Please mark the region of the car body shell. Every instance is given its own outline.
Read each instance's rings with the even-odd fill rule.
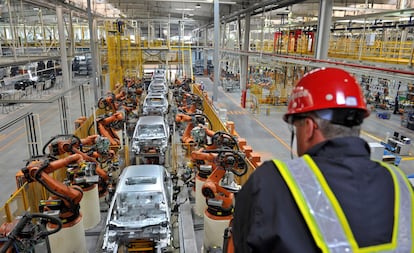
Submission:
[[[172,184],[170,175],[164,166],[153,164],[147,164],[143,165],[134,165],[124,168],[118,180],[117,187],[111,202],[107,218],[103,239],[102,252],[118,252],[118,248],[125,244],[132,243],[137,240],[144,240],[153,243],[156,252],[163,252],[171,244],[171,226],[170,222],[172,198]]]
[[[149,93],[145,98],[143,103],[142,110],[143,115],[164,115],[168,113],[169,105],[168,100],[165,96],[164,94],[158,93]]]
[[[136,155],[146,157],[159,157],[159,163],[162,164],[164,163],[165,155],[168,147],[170,136],[170,131],[169,126],[163,116],[154,115],[152,116],[141,116],[138,120],[134,130],[133,136],[131,142],[131,149]]]
[[[166,81],[166,73],[165,69],[156,69],[153,74],[152,79],[155,80],[161,80]]]
[[[160,93],[166,95],[168,94],[168,87],[167,83],[163,80],[155,79],[156,80],[152,80],[148,88],[148,93]]]

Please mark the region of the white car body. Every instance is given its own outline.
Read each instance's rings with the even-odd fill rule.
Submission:
[[[171,223],[170,223],[172,195],[172,184],[170,175],[164,166],[152,164],[147,164],[143,165],[134,165],[124,168],[119,178],[116,190],[111,202],[104,232],[102,248],[103,252],[118,252],[120,248],[138,241],[146,241],[151,244],[157,253],[165,252],[171,243]]]
[[[160,93],[164,95],[167,95],[168,93],[168,86],[166,82],[162,80],[154,79],[156,80],[151,81],[151,82],[148,88],[148,93]]]
[[[170,132],[169,126],[165,120],[163,116],[155,115],[157,116],[143,116],[139,117],[138,121],[135,128],[131,142],[131,149],[137,156],[144,157],[159,157],[159,164],[163,164],[165,160],[165,156],[168,146],[169,142]]]
[[[145,98],[143,103],[142,110],[143,115],[166,115],[168,112],[169,106],[168,99],[163,94],[159,93],[149,93]]]

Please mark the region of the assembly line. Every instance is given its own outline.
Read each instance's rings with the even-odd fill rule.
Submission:
[[[150,247],[158,252],[165,252],[174,250],[171,237],[173,225],[170,221],[170,209],[174,208],[172,203],[173,189],[171,173],[178,177],[177,168],[188,162],[177,160],[178,145],[171,141],[179,137],[170,137],[171,134],[177,136],[174,114],[187,136],[188,141],[181,138],[188,152],[195,147],[197,142],[206,143],[207,139],[192,138],[194,130],[204,123],[210,122],[209,127],[213,127],[210,120],[193,122],[193,115],[204,116],[200,110],[202,99],[196,95],[190,93],[188,80],[183,80],[183,85],[177,79],[175,85],[162,84],[172,90],[160,94],[171,99],[174,92],[174,105],[169,116],[163,111],[153,111],[159,104],[151,104],[152,108],[141,108],[143,99],[137,95],[140,88],[130,86],[127,81],[118,94],[110,93],[100,98],[97,104],[97,111],[102,110],[92,122],[81,117],[75,121],[75,127],[88,135],[82,138],[72,134],[58,134],[53,136],[42,145],[42,139],[36,145],[36,149],[41,148],[40,155],[31,157],[20,170],[15,171],[15,177],[18,189],[23,188],[37,181],[51,194],[49,198],[40,202],[38,211],[58,216],[63,223],[61,231],[49,236],[49,243],[45,246],[44,238],[39,237],[29,246],[18,230],[15,238],[11,238],[15,249],[24,250],[24,247],[50,247],[51,251],[86,252],[86,238],[81,231],[99,225],[100,210],[109,211],[105,226],[112,229],[100,235],[103,241],[95,239],[91,246],[100,248],[106,252],[116,252],[120,249],[135,247],[137,250]],[[165,182],[170,181],[169,186],[161,189],[164,193],[156,206],[168,204],[162,210],[168,211],[161,216],[169,219],[156,221],[149,217],[154,211],[144,214],[147,218],[141,217],[135,229],[129,224],[124,225],[116,221],[129,212],[119,214],[123,206],[128,207],[126,193],[118,192],[117,184],[145,184],[153,181],[148,176],[144,176],[141,183],[140,176],[124,177],[124,167],[131,163],[140,168],[140,164],[158,164],[168,166],[168,177],[153,180]],[[237,154],[238,163],[244,164],[241,175],[246,173],[247,165],[243,156],[230,150],[220,150],[221,141],[220,136],[226,132],[211,135],[214,144],[207,158],[210,162],[220,164]],[[26,189],[28,201],[34,204],[39,197],[36,189]],[[158,225],[168,230],[160,233],[166,236],[163,244],[154,233]],[[139,209],[155,201],[157,197],[148,195],[152,202],[138,202],[135,207]],[[63,236],[76,240],[76,244],[63,244],[59,242]],[[151,90],[152,81],[143,95],[152,96],[157,92]],[[14,195],[6,202],[9,208],[17,201]],[[190,121],[180,123],[179,115],[190,116]],[[124,238],[120,233],[128,226],[130,235]],[[200,154],[196,161],[202,162],[205,154]],[[147,231],[140,235],[136,234],[141,228]],[[233,205],[231,205],[226,207],[229,216]],[[136,130],[123,132],[124,128]],[[3,233],[7,233],[9,227],[5,227]],[[218,188],[218,180],[213,183]],[[176,241],[183,239],[175,236]],[[198,131],[205,130],[203,126]],[[233,145],[237,145],[234,138]],[[195,174],[194,169],[190,174]],[[172,199],[167,201],[167,196]],[[131,153],[127,152],[130,147]],[[66,172],[62,171],[66,167]]]
[[[0,197],[0,253],[127,253],[214,253],[393,252],[414,253],[414,191],[414,71],[414,33],[412,19],[414,4],[409,1],[313,1],[257,0],[205,1],[151,0],[133,1],[20,1],[10,0],[0,8],[0,181],[3,193]]]
[[[241,137],[246,140],[243,146],[244,150],[249,145],[256,154],[256,162],[259,164],[267,160],[275,158],[282,159],[288,159],[296,156],[295,146],[290,141],[290,136],[286,133],[288,128],[282,117],[286,110],[286,106],[279,106],[276,110],[257,112],[252,111],[251,108],[242,108],[236,99],[240,99],[240,92],[236,90],[231,92],[225,90],[225,87],[220,87],[220,92],[216,102],[208,101],[212,94],[213,84],[209,78],[203,77],[199,77],[195,80],[195,84],[199,83],[203,83],[204,92],[206,95],[205,100],[212,105],[217,114],[221,113],[220,121],[224,124],[231,123],[231,125],[237,133],[238,138],[227,134],[222,137],[234,145],[239,142]],[[174,151],[171,149],[176,148],[176,144],[171,143],[166,147],[148,155],[149,150],[141,153],[142,149],[135,147],[134,141],[140,142],[134,136],[131,140],[131,159],[132,163],[157,163],[172,167],[179,166],[189,163],[195,163],[188,168],[186,164],[183,168],[187,169],[193,166],[198,167],[197,171],[202,171],[206,169],[205,176],[200,177],[196,175],[194,184],[206,181],[210,172],[206,165],[200,165],[198,161],[205,161],[200,164],[209,163],[215,163],[219,160],[226,160],[230,157],[239,161],[237,167],[233,172],[236,176],[243,176],[247,171],[247,164],[242,161],[246,158],[246,153],[239,153],[242,151],[231,151],[227,150],[206,152],[201,149],[198,151],[193,149],[197,146],[193,147],[194,143],[200,143],[195,145],[201,145],[206,142],[199,138],[204,134],[200,135],[202,128],[198,129],[197,124],[206,123],[205,119],[198,119],[195,125],[185,127],[186,122],[193,122],[190,116],[187,121],[185,114],[176,114],[174,123],[167,127],[176,128],[175,124],[185,124],[181,126],[182,130],[176,133],[172,132],[172,139],[179,138],[185,147],[191,148],[191,162],[182,156],[173,156]],[[34,104],[32,105],[22,105],[19,109],[8,115],[2,115],[4,119],[15,117],[12,114],[18,115],[23,114],[28,110],[38,116],[42,126],[47,126],[42,134],[43,139],[41,142],[46,143],[46,145],[50,145],[56,142],[56,147],[46,151],[48,156],[64,154],[61,152],[66,152],[63,143],[70,143],[72,149],[77,146],[72,146],[82,141],[84,149],[88,145],[95,143],[96,136],[90,136],[86,139],[78,139],[73,137],[58,135],[58,122],[53,123],[53,114],[59,114],[56,110],[53,113],[52,107],[45,108],[43,104]],[[362,136],[367,142],[374,143],[378,143],[383,142],[393,134],[392,131],[398,130],[402,135],[409,139],[414,138],[413,134],[405,128],[401,126],[397,115],[392,115],[390,119],[386,120],[377,117],[376,112],[371,112],[371,116],[364,123],[362,132]],[[112,222],[109,220],[104,221],[106,216],[106,211],[109,205],[109,200],[102,201],[107,195],[111,185],[115,185],[113,177],[111,183],[106,173],[121,173],[114,170],[98,172],[101,170],[98,166],[89,180],[92,178],[97,181],[91,181],[87,184],[83,183],[79,183],[80,177],[76,184],[88,188],[92,185],[97,184],[97,193],[101,201],[101,207],[99,210],[104,210],[102,220],[98,220],[92,221],[92,226],[86,230],[86,235],[88,235],[88,229],[94,230],[93,226],[102,226],[102,222]],[[21,145],[19,149],[23,151],[25,150],[23,127],[23,121],[16,124],[12,131],[2,138],[2,147]],[[222,212],[229,209],[229,214],[219,214],[225,217],[231,214],[232,205],[225,206],[233,202],[231,197],[232,193],[228,192],[228,188],[236,192],[239,187],[236,182],[230,181],[222,190],[221,196],[228,196],[221,201],[226,201],[218,207],[216,205],[221,202],[213,202],[213,212]],[[13,156],[17,159],[10,160],[6,149],[5,152],[1,152],[1,156],[3,161],[9,160],[9,165],[15,168],[22,168],[25,166],[29,169],[28,174],[30,174],[30,169],[37,166],[29,164],[25,161],[25,153],[21,152],[22,157],[20,161],[17,158],[17,154]],[[89,252],[96,249],[102,241],[102,234],[97,236],[95,231],[92,236],[86,236],[84,247],[88,247]],[[202,189],[198,187],[203,193],[195,191],[196,198],[193,207],[194,211],[199,217],[203,217],[203,210],[207,207],[203,204],[204,200],[197,199],[208,193],[204,193]],[[410,157],[410,155],[401,156],[398,166],[408,175],[412,175],[414,171]],[[53,166],[58,161],[50,163],[49,168],[59,168],[77,161],[83,156],[88,161],[97,161],[92,158],[82,155],[72,155],[72,158],[68,158],[58,163],[58,166]],[[201,235],[196,232],[197,236],[203,238],[197,247],[198,249],[209,246],[206,242],[215,243],[221,239],[205,237],[206,236],[202,231]],[[5,177],[1,177],[3,189],[10,186],[10,193],[15,187],[15,183]],[[136,136],[140,118],[148,118],[155,123],[154,118],[159,116],[147,116],[149,112],[144,112],[142,116],[138,117],[138,121],[134,121],[137,125],[135,130],[132,135]],[[212,226],[224,231],[228,225],[229,219],[223,221]],[[107,97],[103,97],[98,104],[101,108],[113,108],[110,104],[106,104],[102,101],[112,101]],[[20,169],[9,169],[3,173],[5,174],[9,173],[11,178],[18,178],[17,175]],[[220,131],[215,132],[210,130],[204,133],[211,137],[214,142]],[[167,95],[171,104],[176,103],[170,98],[174,98],[173,94],[178,95],[171,90]],[[76,92],[70,96],[71,101],[75,104],[77,99]],[[117,145],[121,140],[112,137],[112,146]],[[71,117],[76,117],[77,112],[76,109],[70,112],[72,113]],[[162,111],[151,113],[152,114],[165,115]],[[84,225],[88,223],[85,221],[89,217],[87,215],[83,217],[84,221]],[[213,176],[221,179],[225,174]],[[177,236],[177,231],[170,231],[171,234]],[[116,137],[116,135],[106,133],[104,135]],[[216,234],[218,231],[207,231],[211,234]],[[176,112],[176,109],[169,108],[170,112]],[[214,185],[220,181],[210,181]],[[79,234],[79,228],[77,228],[75,234]],[[207,224],[214,224],[214,219]],[[207,147],[211,150],[218,149],[211,147]],[[52,134],[55,127],[56,135]],[[186,105],[181,108],[191,108]],[[73,194],[74,199],[80,199]],[[199,102],[189,104],[193,106]],[[143,129],[138,132],[144,134]],[[207,229],[214,229],[207,225]],[[413,153],[410,147],[409,154]],[[173,161],[173,159],[180,158],[179,160]],[[89,107],[93,101],[89,101]],[[100,177],[99,181],[94,177]],[[182,137],[178,136],[181,131]],[[78,246],[83,247],[81,242]],[[75,251],[82,250],[80,247]],[[85,154],[82,152],[75,152],[81,154]],[[45,201],[43,205],[48,206]],[[53,160],[60,160],[57,157]],[[95,139],[91,143],[91,138]],[[64,194],[69,194],[71,190]],[[190,151],[188,149],[184,154]],[[165,152],[160,154],[156,152]],[[119,119],[117,115],[115,119]],[[194,108],[189,111],[194,111]],[[169,250],[174,250],[173,247]],[[166,132],[169,134],[170,130]],[[118,157],[122,160],[124,158]]]

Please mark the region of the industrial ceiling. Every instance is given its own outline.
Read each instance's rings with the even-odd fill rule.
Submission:
[[[214,16],[214,0],[87,0],[0,0],[1,15],[0,21],[3,25],[40,23],[47,24],[56,24],[56,6],[61,5],[66,9],[71,10],[76,22],[88,22],[88,14],[87,9],[89,1],[92,11],[97,19],[102,20],[109,18],[114,19],[120,19],[126,22],[133,22],[138,25],[140,29],[145,30],[150,25],[161,27],[169,25],[171,29],[171,35],[177,35],[180,24],[188,31],[206,27],[212,27]],[[223,23],[243,18],[247,12],[252,13],[252,29],[259,29],[263,24],[260,20],[266,19],[269,25],[275,28],[284,24],[293,25],[298,24],[309,25],[317,22],[320,4],[322,0],[217,0],[219,4],[220,19]],[[334,20],[348,20],[360,18],[366,21],[389,19],[400,19],[402,15],[412,17],[414,4],[407,0],[333,0]]]
[[[53,0],[49,1],[43,0],[0,0],[1,15],[0,22],[9,23],[12,15],[15,24],[22,23],[31,24],[33,20],[38,21],[40,14],[44,23],[56,23],[55,6],[60,5],[74,10],[74,16],[82,17],[87,23],[87,1],[90,1],[92,11],[97,18],[108,18],[130,20],[140,23],[142,28],[149,22],[169,23],[172,27],[180,22],[184,24],[188,30],[212,26],[214,17],[214,0],[93,0]],[[320,0],[217,0],[219,4],[220,20],[226,22],[242,18],[249,11],[253,17],[265,17],[274,20],[286,18],[289,14],[290,22],[308,22],[317,20],[320,4]],[[378,18],[385,15],[375,13],[387,12],[413,8],[411,1],[395,0],[333,0],[334,16],[341,18],[369,15],[373,18]],[[41,14],[38,9],[41,8]]]

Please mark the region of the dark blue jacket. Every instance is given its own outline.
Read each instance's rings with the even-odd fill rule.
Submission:
[[[387,169],[370,160],[370,147],[363,139],[355,137],[332,139],[319,144],[307,152],[315,161],[338,200],[347,218],[358,244],[362,247],[391,242],[393,223],[394,199],[394,185],[390,174]],[[233,237],[236,253],[258,252],[267,253],[307,253],[320,252],[286,184],[272,161],[266,161],[252,174],[236,196],[236,201],[233,225]]]

